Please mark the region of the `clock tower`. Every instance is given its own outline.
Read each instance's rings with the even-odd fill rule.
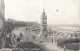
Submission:
[[[41,33],[44,37],[47,33],[47,15],[45,14],[45,10],[43,8],[43,12],[41,18]]]

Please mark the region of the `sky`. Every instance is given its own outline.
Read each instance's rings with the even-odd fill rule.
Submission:
[[[79,20],[80,16],[79,13],[80,9],[79,4],[80,6],[80,0],[45,0],[44,2],[44,6],[45,12],[47,16],[48,20],[47,18],[48,22],[48,24],[79,24],[80,23]],[[5,0],[5,18],[9,18],[23,21],[32,21],[30,22],[35,21],[36,21],[40,23],[41,21],[41,17],[43,10],[43,0]]]

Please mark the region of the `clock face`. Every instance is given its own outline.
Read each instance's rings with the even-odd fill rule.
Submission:
[[[0,29],[4,28],[3,27],[3,22],[1,18],[0,20]]]
[[[46,19],[44,19],[44,22],[46,22]]]

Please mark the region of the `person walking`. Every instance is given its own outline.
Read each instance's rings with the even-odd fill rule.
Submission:
[[[16,44],[16,40],[17,38],[15,34],[13,34],[13,40],[14,44]]]
[[[34,34],[33,36],[32,36],[34,40],[35,38]]]
[[[53,42],[53,37],[52,39],[52,44]]]
[[[20,40],[23,39],[24,36],[23,36],[21,32],[17,39],[17,43],[20,43]]]

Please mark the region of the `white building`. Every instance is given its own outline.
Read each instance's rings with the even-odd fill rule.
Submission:
[[[5,10],[4,6],[5,8],[4,4],[4,0],[0,0],[0,30],[3,29],[4,25],[4,8]]]

